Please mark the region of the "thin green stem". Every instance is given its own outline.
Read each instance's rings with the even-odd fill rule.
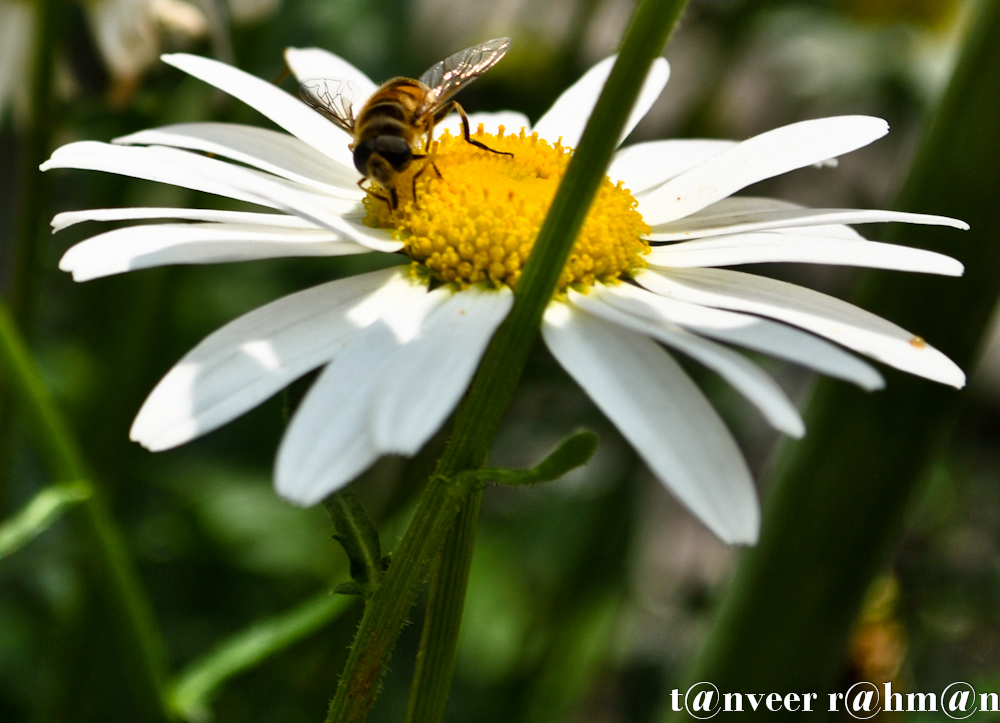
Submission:
[[[59,13],[58,0],[37,0],[33,3],[34,19],[33,57],[30,79],[30,113],[20,152],[19,212],[11,252],[11,271],[8,301],[12,314],[22,328],[31,329],[37,276],[37,249],[42,238],[47,206],[48,183],[38,169],[48,153],[51,139],[54,62]],[[16,412],[12,391],[4,380],[0,379],[0,460],[10,460]],[[0,469],[0,489],[5,489],[9,468],[5,463]]]
[[[224,682],[244,671],[248,670],[329,624],[355,604],[357,598],[324,592],[281,615],[256,623],[225,641],[177,675],[171,686],[170,699],[172,708],[184,719],[194,721],[208,720],[211,716],[208,705],[212,696]]]
[[[459,472],[482,467],[537,335],[541,318],[556,289],[557,282],[651,64],[661,52],[688,0],[642,0],[626,33],[620,53],[554,199],[516,289],[512,311],[493,339],[457,415],[452,438],[389,567],[378,590],[370,599],[327,717],[327,723],[360,723],[366,719],[398,635],[420,587],[456,519],[464,491],[446,482]],[[460,607],[449,606],[458,613],[448,628],[457,636]],[[450,590],[464,589],[464,584],[447,582]],[[444,648],[454,644],[434,634]],[[471,541],[464,536],[453,538],[471,547]],[[424,709],[419,700],[411,709]],[[461,559],[470,553],[462,552],[454,558]],[[427,674],[451,674],[434,670]],[[446,661],[448,656],[433,656]]]
[[[37,0],[33,3],[35,28],[33,67],[31,75],[31,102],[29,123],[22,148],[20,213],[13,255],[13,268],[9,301],[12,313],[21,325],[28,329],[31,321],[37,267],[37,249],[45,216],[47,183],[37,168],[48,154],[52,127],[53,74],[58,22],[60,18],[59,0]]]
[[[4,368],[7,385],[17,394],[35,429],[38,449],[45,465],[57,479],[90,479],[89,469],[68,425],[52,399],[10,312],[5,304],[0,303],[0,367]]]
[[[29,543],[44,532],[61,517],[65,511],[89,498],[92,493],[92,489],[89,483],[81,480],[53,485],[42,490],[15,515],[10,519],[0,523],[0,559],[7,557]]]
[[[126,641],[137,660],[143,695],[163,719],[168,718],[165,694],[166,666],[165,648],[124,539],[102,497],[92,483],[88,483],[90,491],[79,518],[86,538],[93,547],[111,602],[116,608],[126,634]],[[40,455],[54,477],[64,479],[91,480],[92,476],[68,425],[52,399],[6,306],[0,302],[0,366],[34,430]]]

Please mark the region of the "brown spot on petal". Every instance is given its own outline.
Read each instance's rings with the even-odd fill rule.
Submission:
[[[926,348],[927,344],[925,340],[918,336],[913,336],[909,341],[910,345],[918,349],[922,349]]]

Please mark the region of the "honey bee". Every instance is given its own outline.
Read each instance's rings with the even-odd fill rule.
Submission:
[[[352,135],[351,149],[356,168],[364,177],[358,185],[386,203],[394,210],[399,206],[396,185],[397,176],[408,168],[414,160],[426,158],[435,125],[455,110],[461,117],[463,138],[466,142],[490,152],[507,155],[471,138],[468,119],[463,108],[452,98],[463,88],[496,64],[506,53],[510,44],[510,38],[497,38],[461,51],[437,63],[416,79],[397,77],[386,82],[370,96],[355,117],[351,100],[358,92],[350,81],[339,79],[305,79],[300,86],[300,95],[305,102],[335,124]],[[386,199],[361,186],[365,180],[372,180],[388,191],[390,198]],[[424,169],[413,175],[414,189],[417,177]]]

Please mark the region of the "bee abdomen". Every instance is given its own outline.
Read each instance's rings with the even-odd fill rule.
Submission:
[[[373,114],[366,118],[364,124],[360,126],[360,130],[359,135],[362,139],[386,135],[391,136],[408,137],[409,133],[409,126],[405,122],[393,117]]]
[[[378,100],[371,104],[365,108],[365,115],[368,119],[372,119],[376,117],[383,117],[392,118],[405,123],[410,115],[398,100],[388,98],[383,100]]]

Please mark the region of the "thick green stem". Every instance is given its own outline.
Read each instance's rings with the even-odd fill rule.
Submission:
[[[892,372],[885,391],[869,395],[826,379],[819,384],[808,414],[808,437],[790,446],[775,478],[764,512],[759,546],[745,553],[692,680],[711,680],[722,690],[822,691],[833,685],[865,591],[883,567],[923,473],[953,425],[964,396],[955,390]],[[970,369],[1000,290],[1000,249],[995,236],[1000,214],[995,195],[1000,183],[1000,134],[1000,94],[995,83],[1000,74],[1000,2],[985,3],[948,90],[930,126],[897,208],[956,217],[968,221],[973,229],[967,236],[928,227],[898,226],[893,241],[960,257],[967,270],[963,280],[874,272],[866,276],[854,300],[867,309],[922,334],[965,369]]]
[[[478,522],[481,492],[477,490],[469,497],[445,543],[445,547],[431,584],[421,643],[412,687],[407,719],[409,723],[441,720],[444,715],[450,689]],[[532,484],[558,479],[570,470],[585,464],[592,458],[598,443],[598,436],[591,432],[579,431],[565,440],[539,464],[528,470],[484,469],[459,473],[457,479],[474,479],[479,487],[487,482],[516,485]]]
[[[326,719],[328,723],[344,721],[364,721],[377,695],[385,667],[415,598],[453,523],[466,491],[447,479],[435,476],[429,483],[419,502],[412,521],[394,555],[394,559],[377,589],[368,601],[335,697],[332,702]]]
[[[637,9],[622,44],[621,50],[558,191],[515,291],[514,305],[507,319],[494,336],[466,396],[457,413],[453,434],[436,474],[425,491],[415,515],[378,590],[369,601],[326,723],[362,723],[375,699],[384,669],[418,590],[438,555],[461,507],[461,490],[449,489],[446,481],[461,471],[482,467],[535,340],[542,316],[555,290],[561,273],[653,60],[660,54],[688,0],[643,0]],[[445,647],[454,645],[436,634],[430,637]],[[460,617],[447,627],[457,635]],[[410,709],[421,710],[424,704],[417,700]],[[457,582],[447,587],[454,591],[465,586]],[[454,559],[459,560],[470,553],[461,552]],[[472,545],[463,535],[463,544]]]
[[[468,583],[483,491],[477,489],[465,500],[455,525],[446,539],[442,555],[432,580],[407,716],[407,722],[438,721],[443,718],[451,685],[462,615]]]
[[[19,401],[35,433],[39,454],[55,478],[78,480],[89,488],[78,520],[87,539],[92,546],[111,604],[115,607],[125,632],[125,640],[136,661],[141,694],[150,708],[163,719],[168,718],[165,694],[166,666],[165,648],[124,539],[102,497],[92,483],[89,469],[68,425],[52,399],[6,306],[0,303],[0,368]]]

